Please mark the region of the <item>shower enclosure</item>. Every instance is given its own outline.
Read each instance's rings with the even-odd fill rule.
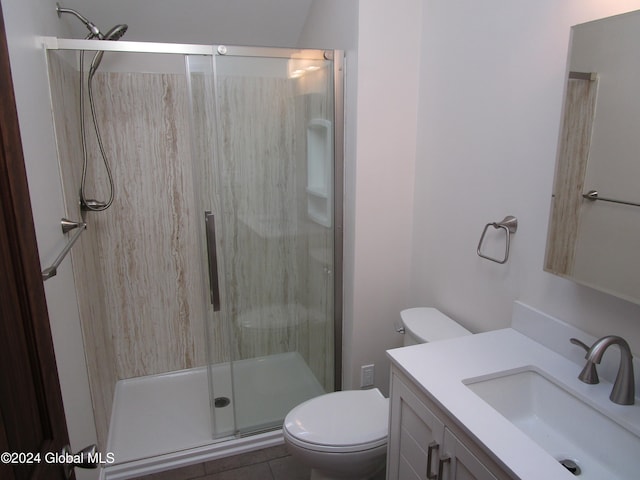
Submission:
[[[285,415],[297,403],[340,387],[342,211],[342,52],[327,51],[46,39],[52,103],[67,218],[86,221],[87,229],[71,251],[98,435],[102,450],[113,452],[118,465],[151,461],[158,466],[159,458],[280,428]],[[115,194],[112,206],[103,212],[81,211],[78,199],[82,159],[79,123],[78,52],[82,50],[108,50],[92,82],[101,137],[110,156]],[[108,181],[96,154],[96,142],[88,139],[89,163],[86,184],[98,199],[107,197]]]

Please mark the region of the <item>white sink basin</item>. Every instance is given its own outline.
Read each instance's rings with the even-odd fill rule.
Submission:
[[[576,463],[580,470],[579,478],[587,480],[617,479],[626,480],[639,477],[640,438],[555,382],[552,377],[532,367],[518,372],[501,372],[494,376],[468,379],[464,381],[465,385],[545,450],[558,460],[568,459]]]

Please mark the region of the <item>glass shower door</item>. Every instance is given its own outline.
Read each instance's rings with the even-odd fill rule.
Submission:
[[[333,366],[334,349],[333,286],[333,116],[333,65],[320,51],[240,51],[238,56],[229,48],[227,53],[216,57],[217,148],[218,158],[216,165],[221,189],[221,271],[225,290],[222,308],[226,310],[229,331],[234,404],[237,433],[243,434],[280,427],[287,412],[301,402],[334,389]]]
[[[227,316],[228,310],[220,308],[220,291],[225,289],[220,283],[220,269],[217,260],[217,253],[221,248],[221,238],[216,233],[216,224],[220,223],[215,213],[221,212],[220,195],[214,166],[217,161],[216,144],[216,117],[214,57],[210,55],[187,55],[185,58],[191,122],[191,149],[194,177],[194,191],[196,215],[200,220],[197,224],[200,251],[202,284],[209,286],[209,297],[202,300],[206,305],[205,325],[207,368],[212,437],[224,439],[235,433],[235,419],[232,395],[230,343]]]
[[[336,289],[336,211],[340,211],[340,187],[335,188],[334,131],[334,64],[323,51],[219,47],[215,57],[213,82],[204,88],[213,99],[193,107],[215,127],[209,134],[211,163],[204,170],[202,202],[215,218],[216,252],[220,310],[212,313],[208,326],[212,396],[219,399],[221,377],[229,376],[231,383],[231,404],[227,407],[216,407],[212,400],[216,431],[220,431],[221,408],[232,408],[235,434],[244,435],[280,427],[287,412],[301,402],[335,389]],[[216,371],[216,366],[228,365],[227,370]]]

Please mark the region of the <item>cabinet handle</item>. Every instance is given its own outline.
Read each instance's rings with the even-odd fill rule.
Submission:
[[[437,451],[439,448],[439,444],[433,440],[428,446],[427,464],[426,477],[429,480],[434,480],[438,478],[438,475],[435,473],[431,473],[431,468],[433,452],[435,450]]]
[[[445,464],[449,464],[451,460],[451,457],[447,454],[444,455],[439,458],[438,473],[438,480],[442,480],[443,478],[443,472],[444,466]]]

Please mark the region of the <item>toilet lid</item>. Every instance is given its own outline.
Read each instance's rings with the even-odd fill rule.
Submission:
[[[326,394],[312,399],[299,405],[289,412],[284,421],[285,434],[291,441],[305,448],[323,451],[344,452],[365,450],[386,444],[388,431],[388,401],[378,389],[365,390],[343,391]]]
[[[414,337],[419,342],[424,343],[463,336],[472,334],[469,331],[435,308],[427,307],[419,307],[417,308],[412,308],[401,311],[401,319],[406,331]]]

